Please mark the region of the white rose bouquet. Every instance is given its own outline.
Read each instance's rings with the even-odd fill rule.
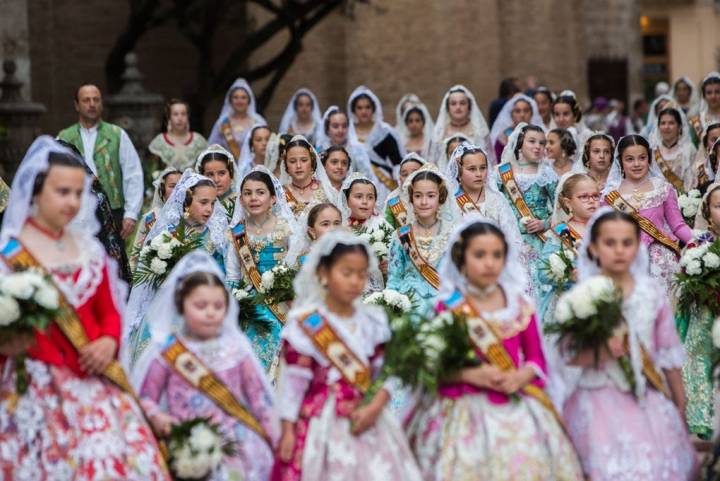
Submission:
[[[175,232],[162,232],[141,248],[138,257],[138,266],[133,275],[133,285],[147,283],[156,288],[162,283],[172,269],[185,255],[202,246],[202,240],[199,234],[189,231],[185,222],[181,222]]]
[[[391,225],[383,221],[378,224],[375,228],[362,231],[358,235],[368,242],[377,258],[379,263],[387,260],[389,253],[389,247],[393,238],[394,230]]]
[[[295,296],[293,282],[297,274],[297,270],[281,263],[262,274],[258,293],[254,301],[259,304],[267,303],[272,304],[278,304],[286,302],[291,302]]]
[[[573,263],[575,259],[575,255],[572,250],[563,247],[559,250],[551,254],[548,259],[543,261],[543,265],[540,268],[544,271],[547,276],[557,287],[564,288],[574,281],[574,273],[575,267]]]
[[[391,322],[394,318],[403,316],[405,314],[410,312],[413,308],[413,303],[410,297],[391,289],[385,289],[385,290],[368,295],[363,301],[367,304],[376,305],[384,308]]]
[[[248,285],[244,282],[240,282],[237,286],[232,289],[232,295],[238,303],[238,322],[242,330],[246,331],[249,325],[260,321],[256,308],[257,304],[255,300],[255,294],[253,293],[252,286]]]
[[[710,236],[701,236],[696,242],[692,242],[686,247],[680,260],[681,270],[675,276],[675,287],[678,297],[678,310],[686,315],[704,308],[708,309],[714,316],[720,315],[720,302],[719,298],[720,284],[720,241],[716,241]]]
[[[232,456],[235,451],[235,444],[224,439],[220,431],[219,426],[210,422],[209,418],[197,418],[172,426],[169,443],[170,467],[176,481],[196,481],[207,480],[220,467],[225,456]]]
[[[692,227],[694,224],[695,217],[702,203],[702,196],[699,190],[694,189],[685,194],[683,194],[678,197],[678,205],[687,224]]]
[[[28,343],[32,342],[35,330],[45,331],[54,318],[59,314],[60,296],[56,288],[48,278],[41,271],[34,269],[29,269],[8,274],[3,274],[0,278],[0,341],[10,341],[24,338]],[[15,357],[16,369],[16,389],[18,394],[22,395],[27,391],[28,381],[24,363],[25,355],[21,354]]]
[[[607,276],[598,275],[577,284],[559,298],[555,312],[555,322],[546,324],[544,328],[545,333],[558,335],[558,342],[571,352],[578,352],[590,350],[594,351],[596,363],[598,362],[601,349],[605,347],[610,339],[623,333],[624,324],[622,314],[623,297],[621,292]],[[625,355],[617,360],[630,385],[634,389],[635,381],[629,357]]]

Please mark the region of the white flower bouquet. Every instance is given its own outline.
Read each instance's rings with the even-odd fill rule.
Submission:
[[[365,230],[359,233],[359,237],[367,241],[371,247],[379,262],[381,263],[387,259],[389,254],[389,247],[393,238],[394,230],[387,222],[380,222],[375,228]]]
[[[172,269],[185,255],[202,246],[202,240],[200,235],[188,230],[187,225],[183,220],[174,232],[164,231],[143,246],[139,252],[137,268],[133,275],[133,285],[147,283],[156,288],[162,283]]]
[[[218,425],[212,424],[208,418],[197,418],[172,426],[169,443],[170,467],[176,481],[198,481],[207,480],[221,465],[225,456],[232,456],[235,451],[235,445],[223,438]]]
[[[563,348],[575,353],[590,350],[594,352],[596,364],[599,360],[600,352],[607,344],[610,339],[623,333],[624,324],[622,314],[623,297],[621,292],[607,276],[598,275],[577,284],[559,298],[555,312],[555,322],[546,324],[544,328],[545,333],[558,335],[558,341]],[[625,355],[617,360],[630,385],[634,389],[635,381],[629,357]]]
[[[363,301],[367,304],[376,305],[384,308],[390,320],[394,319],[396,317],[400,317],[409,312],[413,309],[413,303],[410,297],[391,289],[385,289],[385,290],[368,295]]]
[[[573,263],[575,259],[575,255],[572,250],[563,247],[559,250],[551,254],[548,259],[543,261],[541,268],[552,282],[559,287],[564,288],[574,280],[574,273],[575,267]]]
[[[683,194],[678,197],[678,205],[687,224],[692,227],[694,224],[695,217],[702,203],[702,196],[699,190],[694,189],[685,194]]]
[[[255,302],[259,304],[265,303],[274,304],[278,304],[292,301],[295,296],[293,282],[297,274],[297,270],[280,263],[271,269],[263,273],[261,277],[261,282],[256,297]]]
[[[689,243],[680,259],[681,270],[675,275],[675,288],[678,295],[678,310],[686,315],[705,307],[715,316],[720,315],[720,301],[717,296],[720,291],[720,242],[709,237],[699,239],[697,244]]]
[[[58,314],[60,303],[60,296],[56,288],[48,278],[41,272],[35,269],[30,269],[4,275],[0,279],[0,341],[24,339],[28,344],[32,342],[35,330],[44,331]],[[24,361],[26,356],[22,354],[15,357],[16,367],[16,389],[18,394],[23,394],[27,391],[28,383]]]

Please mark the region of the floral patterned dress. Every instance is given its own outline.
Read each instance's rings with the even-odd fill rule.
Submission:
[[[36,345],[30,351],[26,365],[30,381],[27,392],[15,401],[15,377],[11,362],[7,360],[0,382],[0,479],[28,481],[74,480],[79,481],[171,481],[151,430],[141,415],[135,402],[110,381],[102,377],[86,375],[79,366],[78,353],[56,325],[51,325],[47,333],[36,333]],[[94,340],[102,336],[109,336],[120,342],[121,318],[114,299],[108,272],[107,257],[99,243],[89,239],[83,245],[83,255],[77,261],[49,269],[51,276],[76,312],[88,338]]]
[[[510,397],[496,391],[478,388],[468,384],[448,384],[440,387],[437,398],[426,398],[417,409],[408,427],[408,436],[425,481],[527,481],[579,481],[583,479],[579,462],[572,445],[554,415],[536,399],[523,394]],[[495,312],[483,313],[485,319],[491,320],[502,340],[502,344],[516,365],[533,367],[537,374],[533,384],[544,388],[546,380],[545,363],[534,310],[520,308],[530,303],[520,294],[516,294],[507,307]],[[442,301],[437,307],[438,314],[448,310]],[[487,362],[481,351],[476,351],[477,361]]]
[[[645,391],[637,400],[617,361],[612,360],[594,368],[584,368],[573,392],[564,406],[564,415],[569,433],[580,456],[585,474],[594,481],[690,481],[695,468],[695,453],[682,418],[675,405],[662,394],[647,383]],[[623,303],[623,314],[630,327],[652,358],[657,369],[681,369],[684,361],[684,350],[676,332],[671,309],[665,291],[648,277],[637,280],[633,292]]]
[[[190,132],[188,140],[182,144],[177,144],[171,141],[166,133],[159,134],[153,139],[149,145],[148,150],[160,160],[161,164],[160,171],[167,167],[173,167],[177,169],[181,172],[188,168],[193,168],[197,158],[200,153],[207,148],[208,142],[203,136],[196,132]]]
[[[716,317],[705,308],[700,308],[687,315],[676,312],[676,323],[687,353],[687,358],[683,366],[682,371],[686,397],[686,415],[689,431],[704,439],[711,439],[716,423],[715,416],[715,395],[717,383],[713,374],[714,366],[720,359],[720,350],[714,346],[712,338],[712,327]],[[694,248],[704,244],[711,244],[716,240],[710,232],[700,232],[685,248]]]
[[[152,363],[144,380],[140,393],[143,406],[150,417],[162,411],[181,422],[200,417],[209,418],[220,425],[224,438],[236,442],[236,451],[234,455],[226,457],[220,470],[211,476],[210,481],[267,481],[273,464],[273,454],[271,449],[260,436],[245,425],[229,415],[204,393],[191,386],[182,376],[168,366],[162,356],[158,356]],[[184,345],[200,359],[205,366],[209,366],[221,382],[230,389],[236,399],[252,413],[271,437],[276,430],[273,421],[273,412],[272,394],[258,372],[252,359],[253,354],[240,346],[229,344],[222,338],[200,341],[192,341],[179,334]]]
[[[312,341],[299,326],[299,319],[290,319],[283,333],[283,356],[285,367],[282,371],[278,401],[281,419],[295,423],[296,442],[291,461],[285,464],[277,459],[271,481],[420,481],[421,477],[400,425],[386,408],[373,426],[359,436],[351,434],[350,414],[361,405],[363,394],[355,387],[346,381],[324,356],[313,347]],[[376,376],[382,368],[382,346],[389,338],[389,331],[384,313],[374,309],[357,310],[351,317],[345,318],[332,314],[322,307],[318,310],[327,320],[340,338]],[[392,397],[396,383],[388,380],[383,386]]]

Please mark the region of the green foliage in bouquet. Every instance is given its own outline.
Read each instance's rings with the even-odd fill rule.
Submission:
[[[279,304],[285,302],[290,302],[294,300],[295,294],[293,283],[298,271],[283,264],[278,265],[262,274],[260,289],[255,298],[255,304]]]
[[[203,246],[201,234],[191,231],[186,221],[181,220],[174,232],[163,232],[158,235],[142,248],[139,253],[138,266],[133,275],[133,285],[148,283],[155,289],[162,283],[175,265],[186,255]]]
[[[677,308],[682,315],[687,316],[698,312],[702,309],[708,309],[713,316],[720,316],[720,240],[711,242],[705,242],[696,247],[687,247],[680,260],[681,271],[676,274],[674,285],[678,300]]]

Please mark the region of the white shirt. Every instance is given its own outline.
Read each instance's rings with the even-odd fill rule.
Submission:
[[[121,128],[119,150],[119,163],[123,178],[124,212],[124,217],[136,220],[142,207],[143,199],[144,182],[142,166],[138,155],[127,133]],[[96,176],[97,170],[94,160],[94,153],[97,134],[97,125],[88,129],[80,126],[80,132],[83,144],[84,160]]]

